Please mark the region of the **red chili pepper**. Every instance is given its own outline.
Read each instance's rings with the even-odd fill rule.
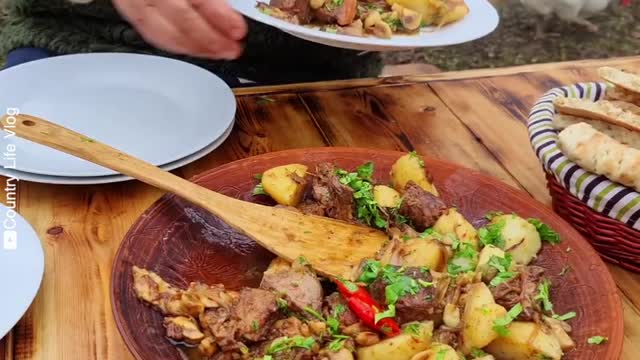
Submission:
[[[397,336],[400,332],[400,327],[393,319],[389,318],[380,319],[376,324],[375,319],[375,315],[380,312],[381,307],[377,303],[366,290],[365,288],[357,285],[350,281],[334,279],[339,291],[346,300],[349,307],[366,326],[379,331],[388,337]]]

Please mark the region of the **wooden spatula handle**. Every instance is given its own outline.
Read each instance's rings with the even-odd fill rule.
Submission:
[[[219,215],[223,211],[224,201],[235,200],[209,190],[188,181],[144,161],[126,154],[96,140],[40,118],[28,115],[4,116],[1,121],[4,130],[15,135],[34,142],[54,148],[61,151],[103,166],[134,178],[159,188],[176,194]]]

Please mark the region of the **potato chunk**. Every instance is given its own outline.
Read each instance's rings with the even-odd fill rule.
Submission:
[[[495,303],[495,301],[488,287],[483,283],[477,283],[472,285],[468,293],[463,315],[463,325],[462,334],[463,344],[462,349],[465,354],[469,354],[473,348],[482,348],[494,341],[498,336],[493,327],[495,320],[505,316],[507,312],[505,308]]]
[[[411,360],[414,355],[429,348],[431,341],[433,329],[433,322],[412,323],[413,331],[405,331],[399,335],[382,341],[372,346],[357,348],[357,360]]]
[[[400,251],[401,263],[404,266],[419,267],[423,266],[436,271],[440,271],[444,269],[446,258],[446,254],[443,247],[439,241],[429,238],[425,239],[410,239],[402,242]]]
[[[534,225],[530,224],[527,220],[515,215],[501,215],[492,219],[492,224],[503,224],[501,235],[505,242],[505,250],[512,255],[513,260],[516,264],[527,265],[536,257],[542,246],[540,235]]]
[[[304,179],[307,171],[307,166],[299,164],[290,164],[272,168],[264,172],[262,176],[262,184],[265,192],[277,202],[282,205],[289,206],[297,206],[302,197],[305,185]]]
[[[440,217],[432,228],[437,232],[444,235],[451,234],[455,234],[461,241],[472,245],[477,251],[478,247],[478,235],[476,230],[455,208],[451,208]]]
[[[429,350],[420,353],[415,355],[411,360],[459,360],[461,359],[457,352],[451,346],[444,344],[434,343]]]
[[[373,190],[374,199],[380,207],[393,208],[399,205],[401,198],[400,194],[392,188],[384,185],[376,185]]]
[[[507,255],[504,251],[497,247],[492,245],[486,245],[480,253],[478,263],[476,270],[482,273],[485,280],[493,278],[496,274],[497,270],[489,265],[489,262],[493,256],[503,258]]]
[[[498,338],[485,348],[485,351],[493,355],[498,359],[503,360],[517,360],[545,358],[555,360],[560,360],[563,354],[560,345],[555,337],[544,332],[541,326],[532,322],[513,322],[509,327],[509,335]]]
[[[436,196],[439,196],[437,189],[430,180],[422,159],[414,153],[409,153],[398,159],[393,165],[390,173],[393,186],[396,190],[402,193],[406,185],[409,181],[413,181],[424,190],[431,193]]]

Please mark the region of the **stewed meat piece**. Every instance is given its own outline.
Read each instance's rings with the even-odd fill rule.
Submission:
[[[337,24],[341,26],[346,26],[351,24],[355,19],[357,12],[357,0],[326,0],[323,6],[314,12],[314,16],[319,22],[329,24]]]
[[[267,290],[276,291],[284,296],[290,307],[295,311],[303,311],[306,307],[318,312],[321,310],[323,294],[323,290],[319,280],[313,271],[302,263],[302,259],[297,260],[292,264],[282,259],[276,258],[270,265],[268,269],[264,272],[262,281],[260,287]]]
[[[312,180],[310,192],[308,197],[300,208],[304,213],[317,215],[321,215],[349,222],[353,222],[354,205],[353,194],[353,190],[349,187],[341,183],[339,178],[336,174],[334,165],[328,163],[321,163],[316,168],[316,172]]]
[[[435,224],[438,219],[444,212],[447,208],[446,204],[439,198],[423,189],[413,181],[410,181],[406,184],[401,205],[399,210],[400,214],[410,219],[416,230],[423,231]]]
[[[534,299],[538,293],[538,286],[542,279],[545,269],[537,266],[523,266],[518,271],[518,275],[511,279],[496,286],[491,288],[494,297],[496,302],[507,309],[511,309],[514,306],[519,303],[523,306],[523,310],[518,319],[525,321],[540,320],[538,311],[539,307]]]
[[[270,6],[277,8],[289,14],[294,15],[297,19],[299,24],[307,24],[311,21],[312,17],[312,11],[309,0],[270,0]]]

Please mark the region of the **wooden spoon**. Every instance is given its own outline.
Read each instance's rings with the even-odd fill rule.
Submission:
[[[354,271],[363,259],[373,257],[388,239],[387,235],[380,231],[327,218],[302,214],[291,210],[266,206],[243,201],[220,194],[195,184],[152,165],[73,131],[39,118],[27,115],[5,116],[0,120],[5,131],[36,143],[42,144],[111,169],[177,195],[209,211],[242,233],[248,236],[273,253],[291,262],[303,255],[314,269],[322,275],[352,279]]]

